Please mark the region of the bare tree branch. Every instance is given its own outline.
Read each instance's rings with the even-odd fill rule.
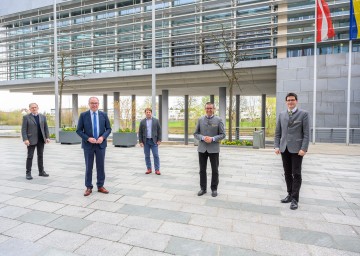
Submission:
[[[221,24],[221,31],[216,32],[208,34],[204,33],[199,40],[200,50],[204,57],[217,66],[218,66],[227,79],[228,83],[229,97],[229,106],[228,110],[229,122],[229,128],[228,137],[229,141],[232,141],[232,137],[233,103],[233,89],[234,85],[237,85],[241,93],[242,90],[240,81],[241,75],[236,69],[237,65],[246,58],[246,54],[238,49],[243,48],[237,45],[236,37],[236,33],[232,30],[228,30],[224,28],[223,24]],[[214,47],[212,52],[211,46]],[[246,43],[244,41],[243,45]],[[225,55],[222,57],[221,55]]]

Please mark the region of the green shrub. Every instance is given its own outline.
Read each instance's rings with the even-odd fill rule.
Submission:
[[[129,128],[125,128],[123,129],[119,129],[118,132],[121,133],[131,133],[136,131]]]
[[[72,132],[76,131],[76,127],[65,127],[61,129],[63,130],[62,131],[68,132]]]
[[[53,132],[51,135],[50,133],[50,138],[51,138],[55,139],[56,137],[56,136]]]
[[[227,145],[244,146],[252,146],[253,144],[253,142],[249,140],[235,140],[231,141],[227,140],[222,140],[221,143],[223,145]]]
[[[242,141],[245,146],[253,146],[253,141],[248,140],[244,140]]]

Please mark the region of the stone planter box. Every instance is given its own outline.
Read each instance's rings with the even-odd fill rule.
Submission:
[[[59,143],[64,144],[81,144],[82,140],[82,138],[74,131],[59,131]]]
[[[113,135],[113,145],[116,147],[134,147],[137,143],[137,133],[135,132],[126,133],[120,132],[114,132]]]

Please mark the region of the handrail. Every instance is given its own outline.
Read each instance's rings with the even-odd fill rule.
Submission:
[[[234,127],[234,129],[238,128],[243,129],[256,129],[254,130],[259,129],[266,129],[266,127]]]
[[[347,128],[333,128],[321,127],[317,127],[314,129],[319,130],[346,130]],[[360,128],[349,128],[351,130],[360,130]],[[313,128],[310,129],[313,130]]]

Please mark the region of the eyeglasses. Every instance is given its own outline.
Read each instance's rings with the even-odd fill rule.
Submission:
[[[289,102],[293,102],[297,100],[295,99],[289,99],[285,101]]]
[[[206,108],[206,110],[211,110],[215,108],[213,108]]]
[[[91,102],[88,104],[94,105],[98,105],[100,103],[95,102]]]

